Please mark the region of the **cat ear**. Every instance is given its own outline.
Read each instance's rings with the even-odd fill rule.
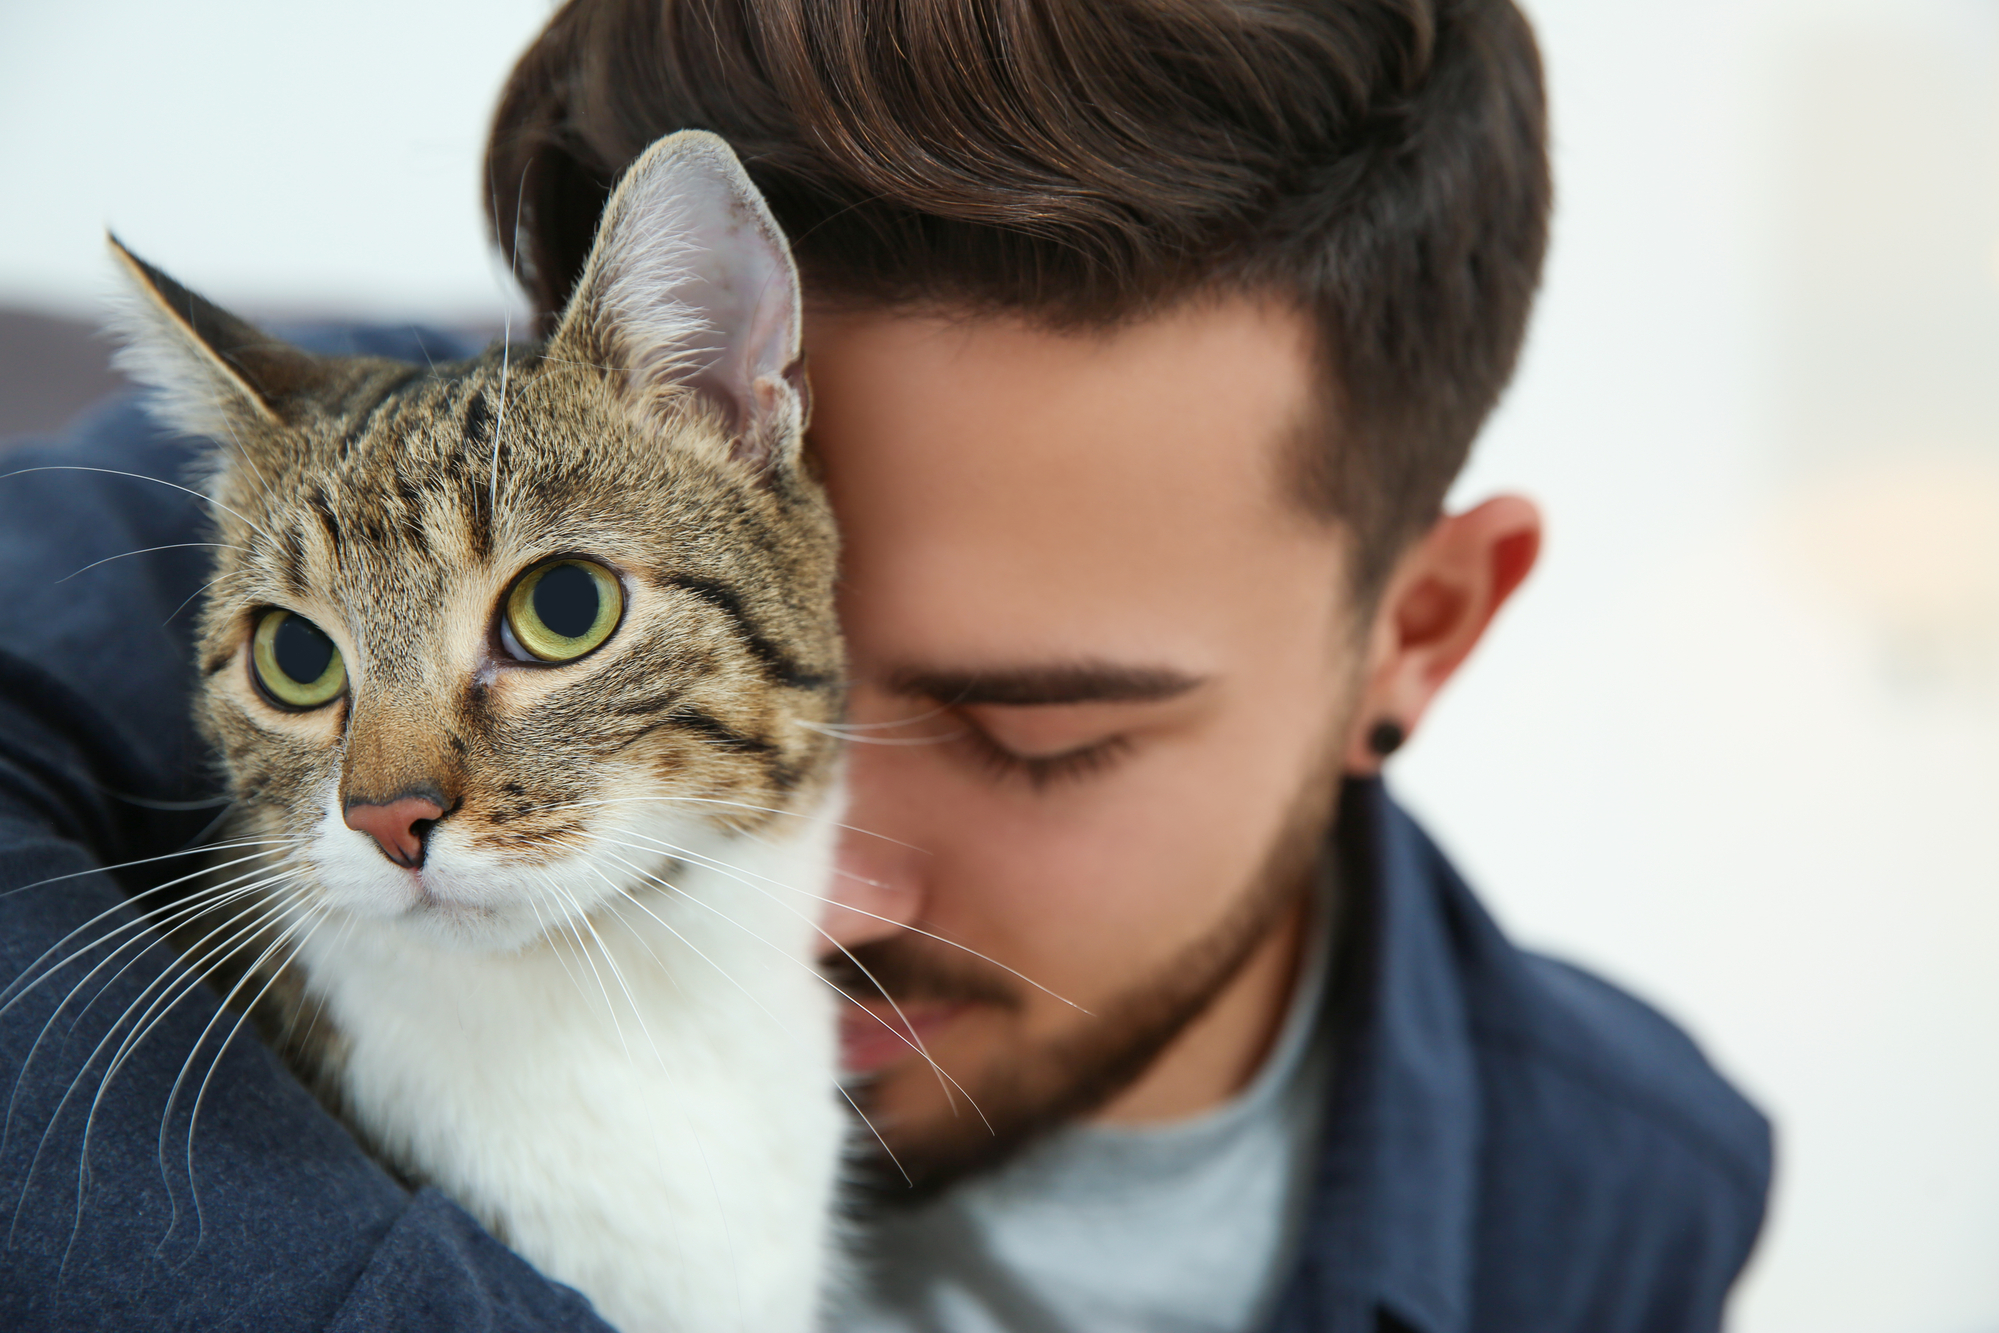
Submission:
[[[152,410],[165,423],[190,434],[220,439],[245,420],[281,425],[325,377],[319,362],[308,354],[266,334],[186,288],[130,251],[113,235],[106,234],[109,246],[128,280],[128,298],[114,311],[113,328],[125,344],[114,359],[119,368],[153,391]]]
[[[764,473],[795,464],[806,411],[801,355],[799,282],[788,246],[765,202],[725,140],[705,131],[682,131],[655,142],[627,171],[606,205],[591,254],[549,349],[552,354],[611,369],[627,401],[642,419],[661,424],[675,410],[669,405],[692,389],[715,406],[733,437],[731,456]]]

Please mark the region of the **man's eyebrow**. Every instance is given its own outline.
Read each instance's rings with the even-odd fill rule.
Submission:
[[[929,698],[946,705],[1053,705],[1110,702],[1151,702],[1173,698],[1199,687],[1206,679],[1171,668],[1100,663],[1083,663],[970,671],[907,669],[890,674],[889,687],[894,694]]]

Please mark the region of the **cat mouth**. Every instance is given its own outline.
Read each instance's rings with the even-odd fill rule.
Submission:
[[[498,915],[495,906],[452,895],[437,883],[437,877],[420,867],[405,871],[410,887],[410,901],[406,911],[407,915],[467,924],[491,921]]]

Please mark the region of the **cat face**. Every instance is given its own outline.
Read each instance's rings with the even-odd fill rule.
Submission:
[[[798,462],[797,288],[781,238],[728,150],[708,135],[680,135],[654,146],[616,191],[576,298],[546,348],[496,347],[473,362],[429,369],[379,361],[322,361],[277,345],[133,259],[143,289],[157,297],[148,371],[184,424],[218,440],[211,464],[219,559],[201,620],[199,718],[220,753],[250,836],[285,842],[302,873],[282,887],[309,905],[400,921],[425,938],[469,948],[516,948],[622,894],[643,894],[670,880],[674,861],[727,858],[727,842],[810,809],[831,779],[843,667],[831,596],[838,544],[822,492]]]

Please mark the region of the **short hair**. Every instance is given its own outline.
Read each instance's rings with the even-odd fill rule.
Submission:
[[[1540,62],[1530,27],[1510,0],[569,0],[520,60],[503,92],[489,143],[486,177],[495,235],[545,321],[552,320],[580,273],[602,205],[620,174],[653,139],[682,128],[710,129],[732,143],[791,239],[809,297],[1014,314],[1054,327],[1111,327],[1207,290],[1278,294],[1313,321],[1325,365],[1323,419],[1309,426],[1293,477],[1301,501],[1354,529],[1357,589],[1371,599],[1407,543],[1429,527],[1516,360],[1545,250],[1550,191]]]

